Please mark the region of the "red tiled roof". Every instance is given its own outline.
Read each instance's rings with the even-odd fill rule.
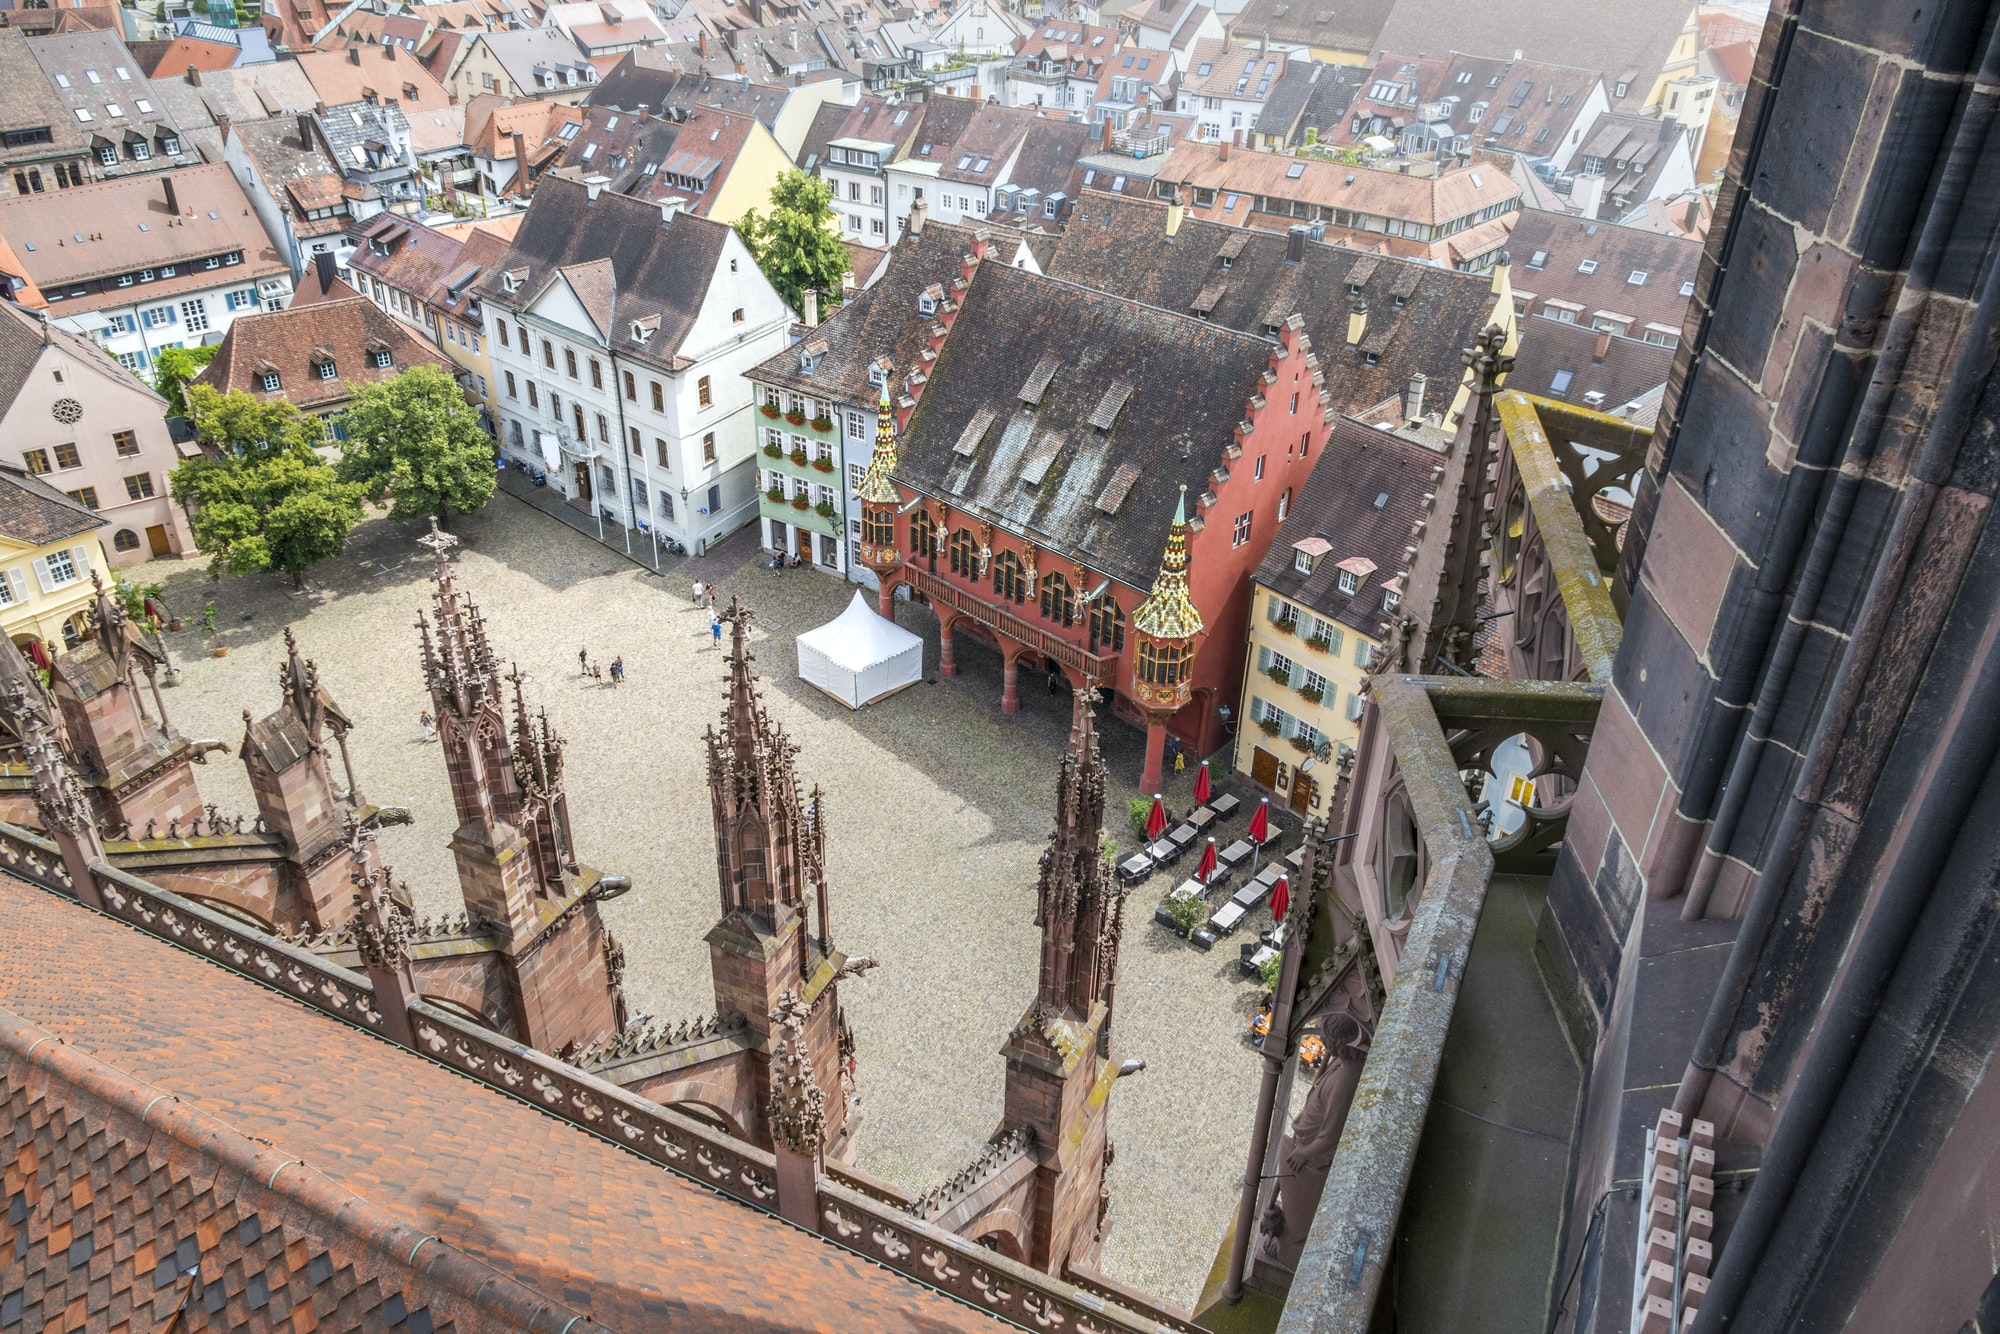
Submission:
[[[378,1329],[421,1302],[432,1315],[408,1328],[520,1328],[526,1301],[588,1313],[599,1326],[630,1331],[991,1330],[993,1318],[930,1292],[774,1218],[721,1198],[607,1142],[195,957],[11,877],[0,876],[0,1012],[0,1060],[0,1294],[23,1293],[22,1327],[40,1329],[74,1309],[80,1317],[56,1327],[108,1327],[132,1317],[134,1328],[160,1329],[183,1295],[180,1272],[198,1265],[201,1309],[227,1309],[196,1328],[274,1327],[277,1303],[309,1310],[299,1329]],[[461,1298],[481,1270],[495,1270],[478,1306]],[[249,1309],[269,1291],[271,1308]]]
[[[414,365],[432,365],[451,370],[450,362],[366,298],[355,292],[343,298],[296,305],[283,311],[244,315],[234,321],[213,361],[197,379],[223,392],[243,390],[264,401],[282,399],[305,411],[323,410],[350,399],[357,383],[387,379]],[[261,374],[274,369],[280,376],[280,389],[267,393],[261,388]],[[336,373],[332,379],[320,379],[318,367],[330,353]],[[377,349],[388,350],[392,365],[378,369],[372,356]]]

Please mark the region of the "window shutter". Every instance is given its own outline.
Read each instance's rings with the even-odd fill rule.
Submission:
[[[1291,664],[1287,682],[1295,689],[1299,688],[1303,683],[1304,670],[1302,664],[1295,661]]]
[[[79,578],[88,579],[92,572],[92,568],[87,547],[83,546],[78,546],[71,549],[71,554]]]
[[[1268,671],[1271,665],[1272,651],[1269,647],[1259,646],[1258,669],[1259,673]]]
[[[14,602],[21,602],[27,600],[28,592],[25,576],[19,567],[12,567],[5,571],[6,579]]]
[[[1323,620],[1322,625],[1327,635],[1330,654],[1336,656],[1342,652],[1344,635],[1341,629]]]
[[[31,562],[42,592],[46,594],[53,591],[55,586],[51,579],[46,559],[37,556]]]
[[[1274,595],[1269,600],[1267,614],[1269,620],[1275,623],[1280,621],[1284,604],[1282,599]]]

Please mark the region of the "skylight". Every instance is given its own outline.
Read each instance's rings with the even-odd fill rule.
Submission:
[[[1592,274],[1596,271],[1598,265],[1594,259],[1587,259],[1580,262],[1578,268],[1578,273],[1587,275]]]
[[[1298,162],[1291,165],[1287,170],[1286,175],[1287,179],[1297,179],[1302,177],[1305,169],[1305,162]]]
[[[1562,395],[1566,394],[1573,380],[1573,372],[1566,370],[1558,370],[1553,376],[1550,387],[1550,392],[1556,395]]]

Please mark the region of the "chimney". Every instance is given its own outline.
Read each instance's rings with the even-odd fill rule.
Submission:
[[[388,60],[392,61],[396,60],[397,46],[393,41],[388,43],[384,44],[385,55]]]
[[[704,29],[698,33],[697,45],[700,56],[705,59],[708,53],[708,32]]]
[[[1114,126],[1111,118],[1107,115],[1102,125],[1101,144],[1102,149],[1109,151],[1114,147]]]
[[[516,166],[516,180],[521,188],[525,189],[528,183],[529,162],[524,134],[516,130],[511,136]]]
[[[1366,301],[1359,301],[1349,315],[1346,343],[1349,347],[1357,346],[1365,335],[1368,316],[1368,309]]]
[[[170,173],[163,173],[161,178],[167,210],[171,216],[178,217],[180,212],[174,183]]]
[[[362,64],[358,47],[350,47],[348,50],[349,59],[351,64],[358,67]]]
[[[297,117],[297,123],[302,149],[309,150],[313,141],[312,132],[313,124],[311,115],[306,113],[299,113]]]
[[[593,174],[583,178],[583,182],[586,186],[588,202],[594,203],[597,199],[605,186],[609,182],[609,178],[601,174]]]
[[[198,87],[202,86],[201,73],[197,65],[189,64],[186,68],[186,82],[192,86]]]
[[[1701,209],[1701,201],[1698,195],[1690,198],[1686,208],[1684,226],[1685,230],[1691,235],[1697,230],[1699,224]]]
[[[1607,331],[1598,333],[1594,347],[1592,365],[1602,365],[1608,353],[1612,339],[1612,334]]]
[[[1300,225],[1293,225],[1288,229],[1287,240],[1286,264],[1299,264],[1303,262],[1308,231],[1307,227]],[[1356,341],[1350,338],[1350,342]]]
[[[1605,190],[1606,178],[1601,175],[1590,174],[1577,176],[1573,182],[1570,194],[1571,205],[1582,218],[1595,220],[1599,215]]]
[[[316,277],[322,292],[329,292],[335,283],[337,272],[337,258],[331,253],[321,253],[314,256]]]
[[[819,322],[819,299],[817,291],[808,289],[804,294],[804,312],[803,321],[808,328],[816,328]]]
[[[1185,207],[1176,201],[1167,206],[1165,235],[1169,238],[1175,237],[1184,218]]]
[[[906,224],[907,235],[918,236],[922,234],[927,216],[927,207],[924,199],[918,198],[915,202],[908,216]]]
[[[1218,161],[1228,161],[1231,145],[1231,141],[1226,139],[1221,141],[1218,147]]]
[[[231,130],[231,120],[227,115],[217,116],[217,126],[220,137],[226,148],[226,146]]]
[[[1419,424],[1423,418],[1423,409],[1427,379],[1423,372],[1417,371],[1411,375],[1404,396],[1404,414],[1407,423],[1413,426]]]

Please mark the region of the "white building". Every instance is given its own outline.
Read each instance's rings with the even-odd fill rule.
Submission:
[[[638,547],[656,534],[697,550],[750,521],[757,513],[755,414],[746,372],[785,346],[793,316],[729,226],[611,192],[603,179],[563,169],[542,182],[507,254],[476,285],[484,308],[503,456],[537,470],[576,507],[628,530],[606,538]]]

